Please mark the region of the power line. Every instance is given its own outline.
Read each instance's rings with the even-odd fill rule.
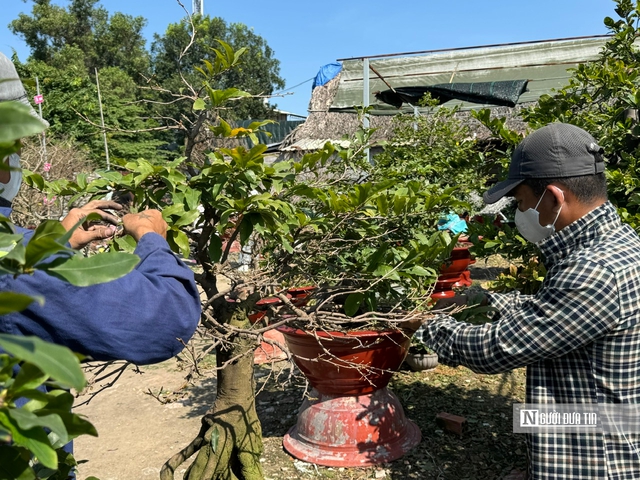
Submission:
[[[277,92],[276,92],[272,95],[275,95],[287,92],[296,88],[310,81],[314,80],[315,76],[314,76],[294,86],[284,90]]]

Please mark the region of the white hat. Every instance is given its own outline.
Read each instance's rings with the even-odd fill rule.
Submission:
[[[7,56],[0,52],[0,102],[11,101],[19,101],[29,107],[32,115],[41,118],[33,108],[28,99],[27,93],[20,79],[13,63]],[[49,125],[47,121],[43,119],[41,119],[48,127]]]

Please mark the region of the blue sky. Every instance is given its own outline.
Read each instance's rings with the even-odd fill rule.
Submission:
[[[203,0],[206,15],[223,17],[228,23],[237,22],[246,24],[266,40],[281,63],[281,75],[286,81],[287,89],[313,78],[321,66],[341,58],[490,44],[602,34],[607,32],[602,22],[605,16],[616,18],[614,0],[546,0],[528,1],[506,0],[460,0],[456,1],[408,0],[400,2],[373,0],[325,0],[316,3],[306,0],[255,1]],[[144,33],[150,42],[154,33],[163,33],[168,25],[184,17],[184,11],[176,0],[101,0],[101,4],[111,13],[118,11],[135,16],[144,16],[148,22]],[[28,57],[29,50],[19,37],[13,35],[5,26],[21,12],[30,13],[32,1],[0,0],[0,51],[10,56],[14,48],[22,61]],[[283,110],[306,115],[313,82],[309,81],[289,91],[289,95],[271,100]],[[190,12],[192,0],[181,0]],[[67,5],[67,0],[51,0],[56,4]]]

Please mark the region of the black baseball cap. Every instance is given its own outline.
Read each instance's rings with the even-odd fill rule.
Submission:
[[[526,137],[517,147],[512,155],[508,178],[498,183],[484,193],[483,198],[486,204],[493,204],[509,193],[517,186],[525,180],[531,178],[552,178],[556,179],[597,174],[604,172],[605,167],[602,155],[603,151],[591,134],[574,125],[562,123],[552,123],[535,131]]]

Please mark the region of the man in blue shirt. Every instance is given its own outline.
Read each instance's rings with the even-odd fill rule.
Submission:
[[[0,332],[19,335],[35,335],[47,341],[66,346],[72,350],[99,360],[127,360],[137,364],[148,364],[163,361],[178,354],[193,334],[198,324],[201,310],[200,299],[193,273],[170,249],[165,239],[167,226],[159,211],[147,210],[139,213],[125,215],[122,220],[123,229],[137,241],[137,247],[134,253],[140,257],[140,262],[131,273],[117,280],[88,287],[76,287],[37,270],[33,275],[0,276],[0,290],[45,297],[45,305],[33,304],[21,312],[0,316]],[[113,236],[118,218],[104,210],[118,210],[122,208],[118,203],[110,201],[93,201],[83,207],[71,210],[61,224],[68,229],[92,212],[98,213],[110,226],[79,227],[70,239],[72,248],[81,248],[92,241]],[[0,83],[0,101],[19,101],[29,105],[24,88],[11,61],[0,53],[0,78],[6,80]],[[19,171],[0,170],[0,214],[8,218],[11,213],[11,203],[19,188],[21,180]],[[14,167],[19,167],[19,158],[17,153],[4,161]],[[17,232],[25,235],[25,241],[32,235],[32,231],[17,227]]]

